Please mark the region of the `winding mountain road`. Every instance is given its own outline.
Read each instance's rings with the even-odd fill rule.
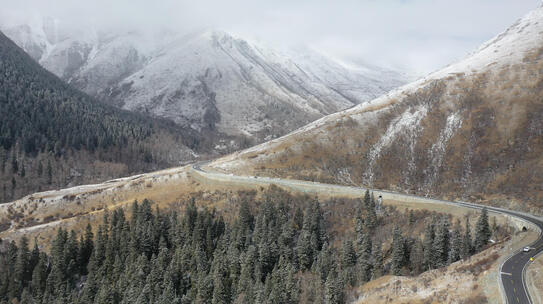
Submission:
[[[530,259],[542,253],[543,253],[543,221],[542,219],[532,215],[500,208],[493,207],[463,202],[458,202],[441,200],[382,190],[372,190],[375,194],[380,195],[385,199],[408,199],[414,202],[442,204],[478,209],[486,207],[489,212],[508,216],[524,222],[527,229],[534,229],[539,231],[539,238],[529,246],[532,249],[528,252],[523,252],[522,248],[519,248],[512,254],[500,265],[499,278],[499,282],[502,287],[503,295],[505,303],[510,304],[520,303],[521,304],[532,304],[534,303],[528,292],[525,276],[525,269],[531,263]],[[286,187],[295,190],[307,193],[325,193],[329,195],[358,195],[362,196],[366,190],[365,188],[327,184],[307,181],[251,176],[238,176],[234,175],[208,171],[201,168],[207,163],[198,163],[192,165],[192,171],[204,178],[214,180],[220,182],[230,182],[240,184],[247,184],[260,186],[273,184]]]

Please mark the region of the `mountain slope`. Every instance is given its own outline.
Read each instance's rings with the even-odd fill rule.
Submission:
[[[43,26],[33,26],[23,25],[6,29],[13,39],[46,68],[76,87],[122,108],[172,120],[182,126],[189,126],[196,130],[211,130],[215,133],[247,138],[257,142],[282,135],[323,116],[372,99],[404,83],[405,76],[375,67],[365,67],[358,70],[347,68],[338,63],[307,48],[279,51],[259,42],[251,42],[221,31],[203,31],[185,35],[173,33],[162,33],[159,38],[152,38],[147,35],[135,32],[115,34],[85,32],[80,35],[67,35],[60,29]]]
[[[0,173],[2,190],[0,197],[3,201],[45,188],[93,181],[181,163],[193,158],[192,151],[186,145],[198,140],[191,132],[174,126],[170,123],[157,121],[103,104],[99,103],[83,93],[74,89],[41,67],[7,37],[0,32],[0,114],[2,118],[0,125],[0,155],[1,167]]]
[[[408,191],[427,195],[486,201],[539,212],[543,198],[543,68],[543,8],[538,8],[463,60],[414,83],[405,86],[373,101],[321,119],[286,136],[219,160],[211,165],[226,170],[265,175],[294,177]]]

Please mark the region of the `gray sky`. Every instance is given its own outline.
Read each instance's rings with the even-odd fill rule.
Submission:
[[[419,74],[430,72],[463,57],[482,43],[504,30],[517,19],[542,4],[540,0],[336,0],[191,0],[2,0],[0,16],[3,20],[28,20],[42,16],[57,17],[65,25],[86,27],[91,26],[103,29],[119,28],[126,29],[150,29],[166,28],[188,31],[198,28],[216,28],[237,33],[243,36],[255,37],[272,44],[291,45],[308,45],[345,61],[362,62],[404,70]]]

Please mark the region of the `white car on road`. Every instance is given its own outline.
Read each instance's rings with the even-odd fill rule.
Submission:
[[[532,249],[529,247],[524,247],[523,250],[523,252],[528,252]]]

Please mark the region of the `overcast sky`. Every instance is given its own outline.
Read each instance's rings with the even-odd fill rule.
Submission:
[[[4,21],[31,19],[41,16],[55,17],[72,27],[87,26],[104,29],[149,29],[167,28],[185,31],[201,28],[216,28],[260,39],[273,44],[292,45],[308,45],[345,61],[361,62],[405,70],[418,74],[428,73],[463,57],[482,43],[504,30],[517,19],[542,4],[540,0],[336,0],[186,0],[1,0],[0,18]]]

